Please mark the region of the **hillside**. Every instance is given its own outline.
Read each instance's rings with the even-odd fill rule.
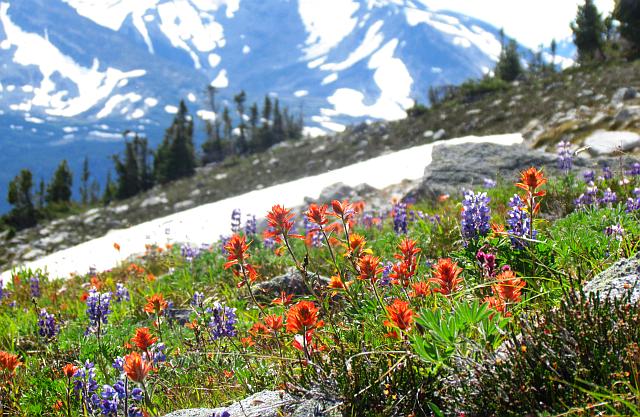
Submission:
[[[388,152],[451,137],[523,132],[531,146],[553,149],[553,145],[563,139],[579,144],[591,132],[601,129],[640,131],[640,116],[634,100],[611,104],[612,98],[620,88],[640,86],[640,63],[620,63],[596,68],[573,69],[529,81],[520,81],[493,91],[479,92],[478,86],[460,91],[453,99],[418,114],[399,121],[355,125],[338,134],[281,144],[261,154],[245,158],[231,158],[220,164],[200,168],[194,177],[153,189],[136,197],[105,207],[100,207],[21,232],[6,241],[2,248],[2,263],[8,266],[22,260],[33,260],[43,255],[102,235],[109,230],[126,227],[182,210],[268,186],[334,169]],[[620,114],[627,119],[620,122]]]

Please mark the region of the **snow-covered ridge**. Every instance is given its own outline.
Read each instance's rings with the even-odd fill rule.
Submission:
[[[338,182],[353,186],[365,183],[379,189],[399,183],[405,179],[413,180],[422,178],[425,167],[430,164],[433,147],[443,144],[460,144],[472,142],[488,142],[506,145],[521,143],[523,139],[520,133],[482,137],[470,136],[423,145],[395,152],[325,173],[258,190],[163,217],[122,230],[113,230],[104,236],[44,257],[24,266],[33,269],[39,268],[48,270],[51,277],[66,277],[74,273],[87,273],[89,269],[106,270],[115,266],[130,256],[143,252],[146,244],[162,244],[179,242],[197,244],[212,243],[212,236],[228,235],[229,231],[229,216],[233,209],[239,208],[244,212],[264,216],[274,203],[289,207],[300,206],[306,196],[317,198],[323,189]],[[4,271],[0,277],[6,284],[11,276],[11,271]],[[114,243],[118,243],[120,251],[114,250]]]

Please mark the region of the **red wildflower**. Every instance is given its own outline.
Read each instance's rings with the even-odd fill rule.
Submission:
[[[264,318],[264,322],[267,328],[269,328],[271,331],[276,332],[280,330],[283,326],[283,318],[282,316],[273,314],[274,315],[269,315]]]
[[[162,294],[154,294],[147,298],[147,303],[144,308],[144,311],[148,313],[154,313],[158,315],[168,307],[168,302],[164,298]]]
[[[318,206],[317,204],[313,203],[309,206],[308,210],[305,214],[307,218],[310,222],[315,224],[322,228],[322,226],[328,223],[328,220],[326,216],[326,212],[328,208],[327,205]]]
[[[292,300],[293,294],[286,294],[286,292],[282,290],[280,296],[272,300],[272,304],[276,305],[280,305],[287,306],[291,304]]]
[[[444,259],[439,259],[432,277],[429,282],[436,284],[439,288],[434,288],[432,292],[437,292],[448,296],[458,290],[459,284],[463,281],[459,276],[462,271],[455,262],[448,258]]]
[[[58,400],[53,404],[53,408],[55,411],[59,411],[63,408],[64,404],[62,401],[63,400]]]
[[[300,334],[295,335],[292,343],[292,347],[309,355],[313,354],[314,352],[319,350],[323,350],[322,348],[318,349],[315,343],[312,342],[313,330],[310,330],[306,332],[304,337]]]
[[[391,321],[385,319],[384,325],[390,327],[395,327],[401,330],[408,331],[410,328],[413,321],[414,312],[410,307],[408,302],[396,298],[393,303],[386,307],[388,317]]]
[[[498,297],[494,296],[490,296],[492,297],[485,297],[483,302],[487,303],[489,308],[504,314],[506,307],[506,306],[503,300]],[[506,315],[507,317],[511,314],[507,313]]]
[[[135,335],[131,340],[142,352],[147,352],[148,348],[156,342],[158,338],[152,335],[147,327],[136,328]]]
[[[15,369],[22,364],[19,360],[17,355],[9,353],[4,351],[0,351],[0,370],[6,372],[10,375],[12,375],[15,373]]]
[[[256,345],[252,337],[248,336],[249,337],[244,337],[240,339],[242,345],[246,348]]]
[[[305,331],[315,328],[321,324],[318,320],[318,309],[312,301],[301,301],[290,308],[287,314],[287,321],[286,328],[289,333],[299,333],[304,330]]]
[[[343,220],[345,223],[352,218],[356,214],[356,210],[353,204],[350,203],[346,200],[342,202],[336,200],[332,200],[331,204],[333,212],[328,214]]]
[[[505,270],[496,277],[496,282],[492,288],[495,294],[503,301],[509,303],[521,302],[522,289],[526,286],[526,282],[515,276],[514,272],[510,270]]]
[[[362,257],[364,253],[372,251],[365,249],[365,247],[367,242],[365,237],[359,234],[355,233],[351,233],[349,236],[349,244],[347,248],[347,255],[349,255],[356,259],[358,259]]]
[[[71,379],[75,374],[79,368],[78,367],[70,363],[65,365],[62,369],[63,373],[64,374],[66,378]]]
[[[131,380],[135,382],[142,383],[152,369],[152,364],[144,360],[138,352],[132,352],[132,353],[124,357],[124,362],[123,369],[127,375]]]
[[[291,209],[287,209],[280,205],[274,205],[266,217],[269,228],[262,234],[266,238],[274,238],[278,239],[281,237],[289,237],[303,239],[304,237],[300,235],[289,234],[290,231],[294,223],[292,219],[295,215],[291,213]]]
[[[421,249],[417,247],[417,242],[407,237],[405,237],[398,246],[400,253],[397,253],[393,256],[400,261],[394,265],[393,264],[392,271],[389,276],[393,279],[395,283],[400,283],[406,288],[409,284],[409,279],[415,275],[417,268],[417,254],[421,252]]]
[[[542,171],[538,171],[536,167],[531,167],[528,169],[520,172],[520,182],[515,184],[516,186],[535,196],[544,196],[546,191],[536,191],[540,186],[544,185],[547,181]]]
[[[431,294],[431,290],[430,287],[427,282],[418,282],[412,284],[412,288],[413,290],[410,294],[410,296],[415,298],[418,297],[425,297]]]
[[[224,268],[227,269],[234,265],[244,265],[246,260],[249,258],[249,254],[247,253],[250,243],[247,245],[245,236],[241,236],[237,234],[234,234],[225,245],[224,248],[228,253],[227,260],[229,261],[224,264]]]
[[[121,249],[120,245],[118,243],[114,243],[113,245],[114,249],[118,251],[118,253]]]
[[[345,287],[344,283],[339,275],[335,275],[330,278],[330,281],[328,285],[328,288],[333,289],[344,289]]]
[[[362,257],[358,262],[359,275],[358,278],[362,280],[367,280],[374,284],[377,279],[377,276],[385,269],[380,266],[380,258],[369,254]]]
[[[270,334],[268,327],[264,324],[260,322],[257,322],[253,324],[253,326],[247,331],[254,337],[269,336]]]

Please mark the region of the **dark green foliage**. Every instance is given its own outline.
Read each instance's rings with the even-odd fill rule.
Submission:
[[[631,43],[631,56],[633,59],[640,57],[640,3],[636,0],[617,0],[613,15],[620,23],[620,33],[625,39]]]
[[[181,100],[178,111],[171,126],[167,129],[163,140],[156,152],[154,162],[154,174],[156,181],[163,184],[177,179],[193,175],[195,172],[196,162],[193,141],[193,118],[189,115],[185,102]]]
[[[520,329],[511,333],[510,343],[499,349],[499,353],[489,354],[484,361],[459,370],[461,374],[457,386],[448,392],[450,402],[458,404],[457,408],[472,416],[519,416],[546,413],[557,414],[575,406],[582,406],[589,402],[589,396],[584,391],[596,385],[620,394],[629,394],[624,391],[629,386],[615,381],[633,384],[634,364],[627,355],[640,338],[640,306],[628,304],[627,299],[614,302],[601,299],[597,296],[580,294],[575,287],[568,289],[558,307],[547,307],[543,312],[522,316],[519,322]]]
[[[242,91],[234,97],[234,101],[236,104],[236,109],[238,114],[239,122],[238,128],[239,134],[235,141],[235,152],[241,155],[247,152],[248,148],[247,140],[246,135],[246,126],[244,118],[244,104],[246,100],[246,93]]]
[[[117,185],[112,181],[111,174],[110,170],[107,174],[105,186],[102,197],[102,201],[104,204],[108,204],[114,200],[115,200],[117,192]]]
[[[90,200],[89,179],[90,178],[89,163],[88,157],[85,157],[83,164],[83,168],[80,180],[81,180],[80,190],[81,200],[82,205],[86,205]]]
[[[20,229],[33,226],[37,222],[35,209],[33,204],[31,191],[33,184],[31,171],[24,169],[9,183],[7,200],[13,207],[7,218],[7,223],[16,228]]]
[[[153,186],[153,178],[150,165],[151,152],[148,148],[147,139],[141,137],[136,134],[132,140],[125,143],[125,152],[124,161],[121,160],[119,155],[113,156],[116,172],[118,176],[117,185],[116,198],[121,199],[128,198],[148,189]]]
[[[64,205],[71,202],[73,177],[66,160],[63,160],[58,167],[47,189],[46,200],[48,206]]]
[[[202,156],[202,164],[205,165],[212,162],[218,162],[224,159],[224,148],[222,143],[220,131],[221,123],[220,117],[218,117],[218,108],[215,102],[216,87],[210,86],[208,88],[210,110],[215,114],[214,120],[205,120],[206,140],[202,146],[203,155]]]
[[[575,21],[571,23],[571,28],[573,32],[574,42],[578,50],[578,60],[583,63],[596,59],[604,59],[604,54],[603,49],[605,29],[602,17],[594,3],[593,0],[585,0],[584,4],[578,7],[578,9]]]
[[[523,70],[520,60],[520,56],[517,49],[517,45],[516,41],[512,39],[509,42],[506,47],[503,47],[502,51],[497,64],[496,65],[495,73],[497,77],[504,81],[510,82],[515,80],[522,74]]]

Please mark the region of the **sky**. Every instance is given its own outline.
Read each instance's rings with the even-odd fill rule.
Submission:
[[[506,34],[528,47],[537,48],[539,44],[549,45],[552,39],[560,40],[571,36],[570,22],[575,19],[577,6],[585,2],[582,0],[422,0],[425,4],[434,9],[450,10],[462,13],[485,21],[499,28],[504,28]],[[595,4],[604,17],[614,8],[614,0],[595,0]]]

